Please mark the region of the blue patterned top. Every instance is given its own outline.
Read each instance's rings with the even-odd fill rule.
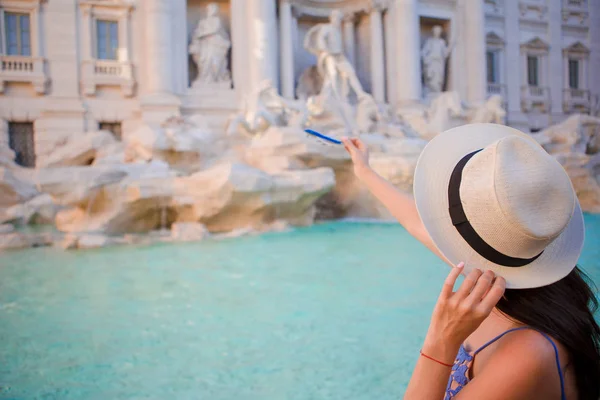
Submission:
[[[475,351],[472,355],[461,345],[450,374],[444,400],[449,400],[453,398],[462,390],[465,385],[469,383],[469,369],[475,356],[481,351],[507,334],[514,331],[526,329],[536,330],[529,327],[521,327],[517,328],[511,329],[499,335],[491,340]],[[564,379],[562,371],[560,367],[560,363],[558,354],[558,350],[553,340],[547,335],[538,331],[542,335],[551,343],[554,349],[556,362],[560,379],[561,389],[561,399],[566,400],[566,397],[564,387]]]

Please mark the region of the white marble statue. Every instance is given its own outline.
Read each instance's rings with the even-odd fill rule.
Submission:
[[[466,117],[462,102],[457,92],[443,92],[435,97],[428,110],[408,112],[401,115],[403,121],[409,125],[423,139],[430,140],[438,134],[448,129],[466,123]]]
[[[592,96],[592,98],[590,110],[590,115],[598,117],[600,117],[600,95],[594,95],[596,96]]]
[[[228,66],[228,52],[231,46],[231,42],[229,36],[224,27],[219,15],[219,6],[215,3],[209,3],[207,7],[207,16],[199,21],[193,34],[191,43],[189,47],[189,52],[198,68],[198,73],[193,86],[209,83],[229,82],[231,78]]]
[[[493,95],[483,104],[474,110],[469,121],[471,123],[487,123],[504,124],[505,122],[506,112],[504,108],[504,101],[501,95]]]
[[[242,132],[249,136],[255,136],[264,132],[271,126],[295,126],[304,127],[308,120],[308,111],[301,103],[288,100],[279,95],[271,80],[267,79],[259,83],[255,91],[251,93],[245,98],[241,113],[235,116],[228,122],[227,131],[229,135],[234,134],[241,125]]]
[[[314,65],[305,69],[300,76],[298,80],[298,84],[296,88],[296,96],[301,100],[305,101],[309,98],[313,96],[317,96],[321,91],[323,84],[323,78],[319,72],[316,65]]]
[[[435,25],[432,30],[434,36],[426,40],[421,52],[421,56],[423,63],[425,88],[428,93],[437,93],[442,92],[445,79],[445,69],[446,61],[452,51],[454,44],[447,45],[446,41],[441,37],[442,31],[442,26]]]
[[[332,10],[330,17],[330,23],[326,24],[319,24],[311,28],[307,33],[304,42],[304,47],[310,52],[317,56],[317,68],[320,74],[323,78],[323,84],[320,94],[325,98],[331,96],[340,101],[347,101],[352,89],[357,98],[367,95],[357,77],[354,68],[344,55],[341,31],[342,13],[337,10]]]
[[[356,108],[364,104],[369,103],[372,96],[365,92],[357,76],[354,68],[344,54],[341,31],[342,13],[338,10],[333,10],[330,15],[330,22],[312,27],[307,33],[304,40],[304,47],[318,58],[316,68],[323,81],[318,95],[308,97],[307,104],[311,117],[318,119],[332,117],[341,121],[347,132],[358,134],[361,129],[356,120]],[[309,92],[308,84],[306,90],[300,91]]]
[[[371,133],[377,130],[378,124],[384,122],[384,117],[377,104],[372,96],[363,96],[358,104],[356,108],[356,123],[360,132],[367,133]]]
[[[595,213],[600,213],[600,118],[587,115],[575,114],[559,124],[551,126],[531,136],[543,146],[545,150],[559,161],[571,179],[583,210]]]

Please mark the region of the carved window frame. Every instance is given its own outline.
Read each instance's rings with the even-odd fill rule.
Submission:
[[[590,53],[590,49],[582,43],[578,41],[563,49],[563,83],[564,89],[569,89],[569,60],[575,60],[579,61],[578,69],[579,79],[579,90],[589,90],[589,81],[588,77]]]
[[[527,60],[530,55],[538,58],[538,87],[546,87],[548,84],[548,73],[547,69],[548,67],[549,45],[537,36],[520,46],[521,50],[521,66],[523,81],[521,86],[528,86],[528,73]]]
[[[7,43],[6,44],[5,17],[5,12],[11,12],[25,14],[29,15],[30,23],[30,37],[31,55],[27,56],[21,56],[19,57],[42,58],[41,27],[41,23],[40,25],[42,9],[41,5],[46,1],[44,0],[0,0],[0,55],[6,55]]]
[[[81,50],[82,57],[81,68],[81,81],[82,91],[85,95],[92,96],[96,95],[97,87],[102,85],[115,86],[120,86],[125,97],[133,97],[136,84],[133,64],[131,58],[132,43],[130,37],[132,12],[135,6],[133,0],[79,0],[82,39]],[[117,59],[98,59],[97,54],[97,20],[117,22],[118,39]]]
[[[489,32],[486,36],[486,52],[494,52],[498,58],[497,62],[498,74],[498,82],[494,82],[497,84],[504,85],[506,81],[505,72],[505,41],[498,35],[494,32]],[[486,66],[486,78],[487,76],[487,64]],[[487,54],[486,56],[486,63],[487,61]]]
[[[131,1],[117,0],[110,1],[104,0],[79,0],[79,6],[81,11],[82,43],[83,47],[82,52],[84,61],[97,60],[97,30],[96,25],[98,20],[118,22],[118,42],[117,59],[114,61],[125,63],[130,62],[131,56],[131,41],[130,37],[131,27],[131,14],[134,7]]]

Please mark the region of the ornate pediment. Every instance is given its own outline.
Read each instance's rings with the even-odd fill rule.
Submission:
[[[590,49],[580,42],[575,42],[575,43],[563,49],[563,54],[573,56],[577,55],[581,56],[585,56],[589,55],[590,51]]]
[[[488,47],[503,47],[505,43],[505,42],[499,35],[494,32],[489,32],[486,36],[486,43]]]
[[[550,47],[549,44],[544,41],[538,37],[536,37],[520,45],[522,50],[548,52]]]

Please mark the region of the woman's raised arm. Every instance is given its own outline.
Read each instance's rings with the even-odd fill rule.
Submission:
[[[425,229],[419,216],[416,207],[415,202],[411,194],[403,193],[375,172],[369,165],[369,155],[365,144],[360,139],[352,138],[353,139],[343,138],[343,142],[353,161],[355,175],[368,189],[388,210],[407,231],[426,246],[433,252],[441,258],[445,260],[433,242]]]

